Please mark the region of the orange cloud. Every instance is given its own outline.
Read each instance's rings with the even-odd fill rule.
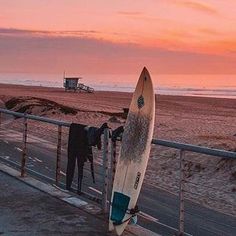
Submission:
[[[64,31],[57,31],[39,30],[31,30],[23,29],[5,28],[0,28],[0,35],[17,36],[40,36],[75,36],[79,37],[84,36],[82,37],[89,36],[95,36],[100,34],[102,32],[93,30],[88,30]]]
[[[117,45],[124,43],[128,43],[129,45],[135,45],[140,47],[151,48],[157,48],[165,50],[176,51],[183,51],[191,53],[201,53],[215,55],[224,55],[231,54],[236,51],[236,37],[232,35],[230,39],[224,38],[224,34],[215,30],[207,28],[201,28],[197,29],[198,34],[191,31],[187,31],[182,29],[168,29],[160,31],[156,37],[151,37],[145,36],[142,38],[138,38],[142,41],[134,41],[128,42],[124,40],[120,39],[120,33],[112,33],[106,34],[102,32],[98,31],[90,30],[66,31],[50,31],[30,30],[18,29],[4,28],[0,28],[0,36],[15,38],[20,38],[24,37],[29,38],[39,37],[46,38],[72,38],[80,40],[80,39],[97,40],[102,41],[106,43],[114,43]]]
[[[232,56],[236,56],[236,37],[235,39],[227,40],[220,40],[208,42],[208,48],[206,48],[206,50],[216,51],[222,54],[231,54]]]
[[[118,13],[119,15],[130,16],[138,16],[143,15],[143,13],[138,11],[119,11]]]
[[[219,36],[220,34],[220,36],[224,33],[221,33],[218,31],[214,29],[206,28],[199,28],[198,31],[199,32],[206,35],[215,36]]]
[[[192,1],[184,1],[180,0],[182,1],[175,1],[176,4],[186,7],[199,11],[210,14],[214,15],[218,15],[219,13],[216,9],[206,4],[198,2]]]
[[[135,11],[120,11],[116,13],[118,14],[118,15],[122,17],[126,17],[130,19],[139,20],[157,22],[166,24],[164,23],[170,23],[170,20],[164,19],[159,17],[158,19],[158,17],[150,16],[144,13],[145,12]]]
[[[171,51],[166,48],[160,48],[161,44],[169,44],[168,40],[157,40],[154,47],[148,47],[126,43],[117,43],[85,37],[72,37],[43,35],[25,35],[21,37],[18,36],[20,30],[8,30],[8,35],[0,36],[0,72],[44,72],[57,73],[65,69],[73,73],[105,73],[109,74],[120,73],[132,73],[138,71],[143,65],[147,65],[156,73],[236,73],[235,65],[236,61],[236,57],[220,55],[212,55],[205,53],[190,52],[187,47],[177,50],[174,46]],[[235,48],[235,44],[228,42],[228,46]],[[227,44],[227,42],[221,42],[221,45]],[[9,36],[10,31],[12,31],[12,35]],[[5,30],[0,28],[0,32]]]

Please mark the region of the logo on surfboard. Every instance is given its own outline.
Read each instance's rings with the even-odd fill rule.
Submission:
[[[138,98],[137,102],[138,108],[141,109],[144,105],[144,97],[142,95]]]
[[[138,187],[139,182],[140,180],[141,174],[142,173],[138,172],[136,178],[134,186],[134,189],[137,189]]]

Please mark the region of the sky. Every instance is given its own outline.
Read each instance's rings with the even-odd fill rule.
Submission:
[[[71,73],[112,74],[134,74],[140,71],[144,65],[154,73],[167,74],[236,74],[236,0],[102,0],[14,0],[0,0],[0,72],[59,73],[65,70]]]

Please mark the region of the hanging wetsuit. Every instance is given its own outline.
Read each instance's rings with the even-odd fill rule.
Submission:
[[[73,179],[76,161],[77,159],[78,173],[78,192],[80,188],[81,190],[81,183],[83,175],[83,166],[86,159],[87,152],[86,147],[86,143],[87,139],[86,138],[86,134],[85,125],[77,124],[72,123],[70,127],[69,133],[68,150],[68,159],[66,175],[66,189],[70,190]]]
[[[66,175],[66,189],[70,190],[73,179],[76,161],[77,159],[78,173],[78,193],[80,193],[82,184],[84,162],[89,160],[91,164],[91,169],[93,180],[94,181],[93,165],[93,161],[92,146],[97,146],[101,150],[101,136],[105,128],[107,128],[107,123],[104,123],[100,128],[92,127],[84,126],[86,125],[72,123],[70,127],[69,135],[68,148],[68,159]]]

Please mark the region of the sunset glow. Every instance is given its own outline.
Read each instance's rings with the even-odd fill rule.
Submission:
[[[235,25],[236,19],[236,0],[223,1],[213,0],[184,0],[136,1],[132,0],[116,1],[95,0],[91,1],[65,0],[38,1],[34,0],[19,0],[13,1],[1,0],[0,25],[0,72],[59,72],[66,68],[73,72],[110,73],[130,73],[136,73],[143,65],[147,65],[154,73],[236,73],[236,29]]]

